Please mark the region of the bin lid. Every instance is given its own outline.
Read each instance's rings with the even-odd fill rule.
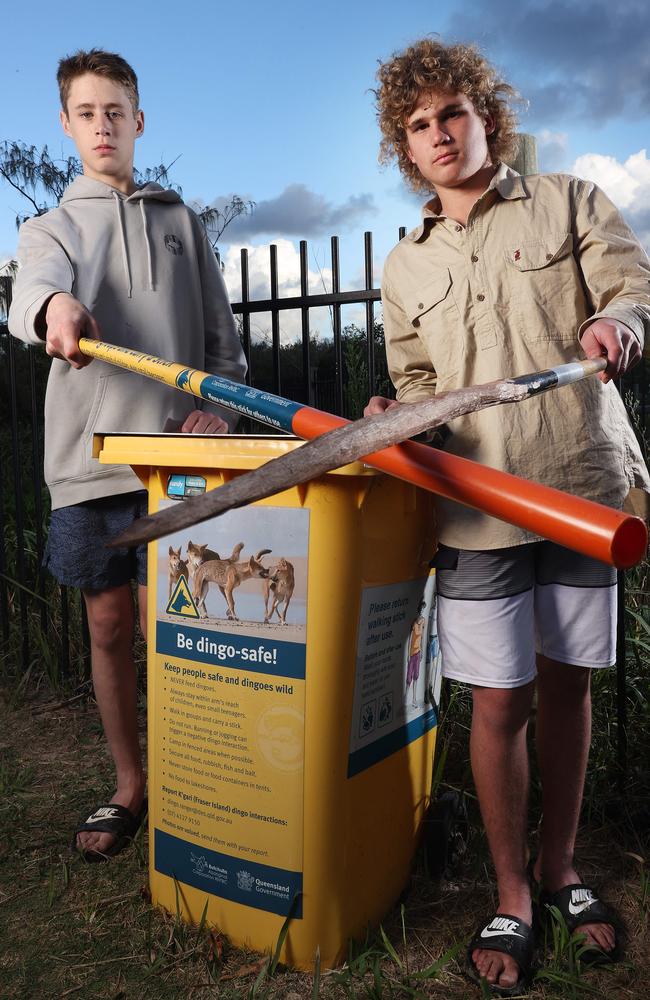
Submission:
[[[93,456],[103,464],[123,464],[141,467],[227,469],[252,469],[272,459],[302,446],[306,442],[292,435],[206,434],[169,433],[97,432],[93,436]],[[380,476],[385,474],[358,461],[333,470],[328,475]]]

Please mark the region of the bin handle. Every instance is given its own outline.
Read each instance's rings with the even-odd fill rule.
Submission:
[[[521,401],[548,389],[557,388],[602,371],[607,366],[604,358],[575,362],[546,371],[438,394],[430,399],[350,423],[344,419],[226,379],[142,353],[82,337],[78,342],[82,353],[159,380],[303,438],[318,438],[307,445],[273,460],[219,488],[137,521],[111,544],[121,545],[147,542],[306,481],[362,457],[366,464],[523,528],[565,546],[623,569],[643,559],[647,543],[647,529],[642,519],[405,439],[482,407]]]

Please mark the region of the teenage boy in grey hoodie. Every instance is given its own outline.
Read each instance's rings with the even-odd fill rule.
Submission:
[[[175,192],[150,183],[138,188],[133,179],[134,145],[144,128],[135,72],[120,56],[93,49],[62,60],[58,70],[63,131],[74,140],[84,171],[69,187],[57,208],[21,226],[18,253],[20,265],[9,321],[10,332],[28,343],[43,344],[53,360],[45,400],[45,476],[53,503],[46,562],[59,582],[82,588],[89,621],[94,689],[117,776],[116,793],[75,831],[74,844],[88,860],[103,860],[126,847],[141,823],[145,808],[145,777],[137,734],[136,678],[132,652],[134,621],[131,580],[137,578],[140,624],[146,635],[146,563],[144,551],[106,550],[105,541],[146,509],[146,497],[136,476],[123,466],[101,466],[91,455],[93,431],[159,432],[170,420],[185,433],[227,433],[234,416],[207,402],[198,410],[191,397],[151,380],[84,357],[77,348],[80,336],[100,338],[240,381],[246,366],[220,270],[197,218]]]

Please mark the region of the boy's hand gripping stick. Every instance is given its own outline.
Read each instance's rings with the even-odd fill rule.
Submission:
[[[648,532],[642,519],[411,441],[406,439],[465,414],[493,405],[518,402],[548,390],[569,384],[606,369],[606,359],[594,359],[563,365],[547,371],[442,393],[424,401],[393,408],[382,414],[351,422],[336,416],[230,380],[135,351],[83,337],[78,343],[83,354],[138,372],[302,438],[315,440],[215,489],[136,522],[112,544],[131,545],[152,540],[281,491],[361,458],[368,465],[620,568],[632,566],[644,556]]]

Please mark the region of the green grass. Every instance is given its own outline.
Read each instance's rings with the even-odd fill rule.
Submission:
[[[439,793],[453,787],[466,795],[471,823],[456,866],[438,885],[428,875],[424,857],[419,858],[404,902],[367,939],[350,945],[348,961],[338,970],[318,969],[313,977],[281,968],[277,949],[264,957],[233,949],[215,927],[189,927],[177,918],[150,907],[145,834],[130,851],[106,865],[86,865],[67,851],[74,821],[111,789],[112,771],[96,709],[84,675],[78,603],[72,601],[73,671],[65,678],[59,671],[56,650],[58,594],[51,598],[50,639],[41,637],[37,607],[30,612],[31,663],[23,673],[17,632],[0,654],[0,998],[24,998],[204,998],[282,1000],[443,997],[451,1000],[481,995],[463,976],[465,942],[494,903],[493,881],[472,787],[467,748],[471,710],[470,695],[461,687],[454,688],[440,733],[433,785]],[[580,961],[580,949],[558,922],[529,994],[533,1000],[590,997],[645,998],[645,971],[650,962],[648,924],[650,913],[650,651],[646,648],[650,625],[650,570],[646,562],[628,576],[628,772],[618,774],[614,673],[600,670],[594,678],[594,730],[578,856],[582,876],[597,883],[626,919],[629,941],[626,963],[613,970],[586,970]],[[533,850],[540,803],[538,783],[532,782],[530,843]],[[143,669],[146,653],[140,640],[136,653]],[[147,707],[141,691],[141,717]]]
[[[0,994],[4,1000],[38,997],[138,998],[299,1000],[378,1000],[382,998],[469,998],[481,995],[463,976],[465,942],[493,903],[493,888],[484,837],[470,796],[470,833],[458,866],[436,885],[429,879],[422,858],[417,861],[410,887],[401,904],[363,941],[350,944],[348,961],[339,970],[316,969],[314,976],[287,970],[278,963],[280,940],[268,955],[255,955],[232,948],[217,928],[208,927],[203,918],[195,928],[149,905],[146,834],[141,833],[133,849],[106,865],[87,865],[67,851],[74,821],[111,786],[111,770],[94,704],[85,697],[64,705],[60,691],[41,689],[23,688],[20,703],[0,700]],[[629,782],[626,811],[609,819],[607,800],[616,784],[611,765],[611,728],[595,740],[588,789],[592,803],[581,832],[578,854],[584,875],[597,880],[625,918],[630,938],[627,961],[613,970],[585,970],[580,961],[580,945],[570,941],[560,919],[554,923],[547,953],[529,994],[534,1000],[590,997],[641,998],[647,995],[643,973],[650,957],[647,936],[650,893],[648,830],[635,827],[634,816],[648,790],[642,766]],[[440,788],[467,785],[466,746],[469,716],[466,696],[456,694],[440,735],[447,766],[438,776]],[[647,673],[631,678],[642,696],[630,706],[636,736],[647,749],[648,718],[637,714],[646,703],[650,681]]]

